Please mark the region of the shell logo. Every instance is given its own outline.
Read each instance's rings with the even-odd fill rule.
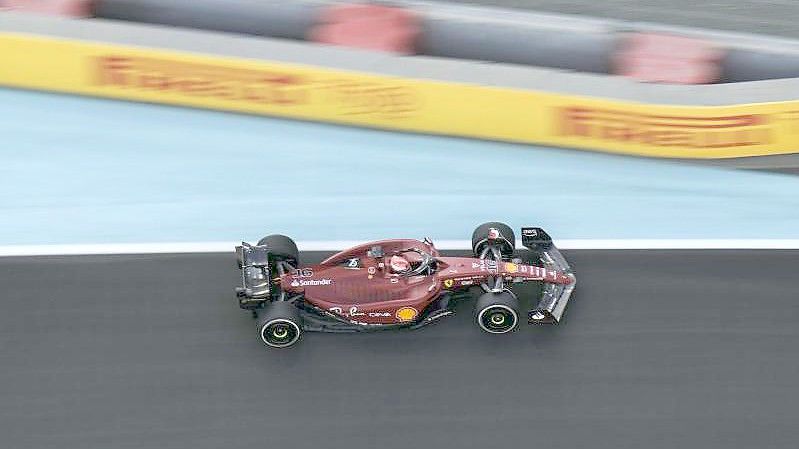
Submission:
[[[505,263],[505,271],[506,271],[510,273],[515,273],[519,271],[519,267],[517,264],[513,263]]]
[[[401,321],[409,321],[413,319],[418,315],[418,311],[412,307],[402,307],[395,312],[395,317]]]
[[[445,288],[449,288],[453,286],[454,282],[452,279],[446,279],[443,283],[443,284]]]

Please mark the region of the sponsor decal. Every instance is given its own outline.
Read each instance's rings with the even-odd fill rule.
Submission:
[[[474,275],[476,276],[459,277],[454,279],[455,281],[472,280],[477,280],[482,278],[482,276],[478,275]]]
[[[96,84],[102,86],[177,94],[189,97],[202,97],[261,104],[295,105],[309,103],[309,80],[306,76],[279,71],[233,67],[150,57],[106,55],[96,58]]]
[[[373,266],[369,266],[367,270],[368,274],[373,275],[376,273],[376,268]]]
[[[497,262],[491,259],[484,259],[476,262],[472,262],[472,269],[479,269],[480,271],[484,271],[495,272],[497,269]]]
[[[596,109],[577,107],[558,108],[559,123],[558,134],[562,136],[572,136],[588,138],[617,143],[643,144],[661,147],[697,148],[702,149],[741,147],[770,144],[773,140],[772,135],[773,130],[767,116],[762,114],[722,115],[711,117],[698,117],[651,115],[605,109]]]
[[[359,269],[360,267],[360,262],[358,258],[353,258],[348,260],[346,264],[346,268],[353,269]]]
[[[364,316],[366,313],[359,312],[357,306],[352,306],[346,311],[340,307],[332,307],[328,309],[331,312],[348,317]]]
[[[467,286],[475,284],[475,282],[483,278],[480,276],[474,276],[472,277],[465,277],[455,278],[453,282],[457,282],[460,286]]]
[[[391,312],[383,310],[377,310],[366,312],[360,310],[357,305],[350,307],[348,310],[338,306],[329,308],[328,311],[342,316],[349,319],[356,319],[360,317],[381,318],[388,318],[392,316]],[[350,320],[354,323],[359,324],[367,324],[367,323],[354,320]]]
[[[402,307],[395,312],[395,316],[398,320],[403,321],[409,321],[414,319],[418,314],[417,308],[409,307]]]
[[[390,317],[391,313],[387,311],[378,311],[364,312],[359,310],[357,305],[349,308],[350,309],[345,310],[341,307],[332,307],[328,309],[331,312],[350,318],[367,316],[370,317]]]
[[[306,286],[323,286],[332,285],[334,282],[330,279],[308,279],[310,280],[302,279],[295,279],[289,284],[293,287]]]
[[[332,80],[325,87],[334,103],[340,104],[343,109],[342,113],[346,115],[369,115],[390,118],[408,116],[419,110],[420,106],[418,97],[411,88],[405,86],[366,81],[342,80]]]
[[[506,271],[510,273],[515,273],[519,272],[519,270],[520,266],[514,263],[505,263],[505,271]]]
[[[108,54],[90,59],[94,75],[92,82],[96,86],[144,92],[157,92],[201,99],[212,99],[261,105],[299,107],[317,104],[334,105],[337,113],[346,116],[372,116],[378,118],[401,118],[416,114],[421,108],[420,98],[412,87],[392,82],[364,80],[358,77],[318,76],[288,70],[234,66],[209,62],[186,61],[163,57]]]
[[[452,279],[448,279],[444,280],[443,284],[445,288],[450,288],[453,286],[454,282]]]
[[[538,235],[537,229],[527,228],[523,228],[522,230],[522,234],[523,236],[534,237]]]

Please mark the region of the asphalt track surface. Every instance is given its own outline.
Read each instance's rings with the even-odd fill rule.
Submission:
[[[583,0],[446,0],[455,3],[461,3],[524,9],[565,14],[573,14],[632,21],[661,23],[672,25],[706,28],[799,38],[799,2],[792,0],[772,0],[768,1],[746,0],[717,0],[713,1],[673,0],[666,2],[662,0],[605,0],[601,1]]]
[[[578,274],[578,287],[563,325],[551,328],[526,327],[506,337],[481,334],[471,322],[471,303],[437,324],[418,331],[363,334],[308,334],[291,350],[268,350],[258,341],[251,318],[236,307],[231,291],[237,280],[233,254],[87,256],[0,258],[0,282],[3,298],[0,319],[0,433],[4,448],[251,448],[255,447],[400,448],[540,447],[545,448],[795,448],[799,413],[799,354],[799,302],[796,294],[799,251],[567,251]],[[304,255],[307,262],[319,259],[320,254]]]

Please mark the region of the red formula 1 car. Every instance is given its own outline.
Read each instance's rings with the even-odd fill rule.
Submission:
[[[303,331],[346,332],[421,327],[452,313],[456,302],[470,298],[472,287],[480,287],[482,293],[475,303],[475,322],[482,330],[489,333],[500,334],[515,330],[519,321],[519,301],[512,288],[516,283],[537,282],[544,284],[536,306],[527,312],[530,324],[559,323],[576,281],[569,265],[542,228],[522,228],[522,245],[531,250],[535,260],[526,262],[515,255],[515,237],[511,228],[502,223],[492,222],[478,226],[472,237],[473,257],[442,257],[431,241],[406,239],[383,240],[363,244],[335,254],[316,265],[300,265],[296,244],[284,235],[272,235],[262,238],[256,246],[244,243],[236,248],[243,283],[236,291],[240,307],[252,311],[257,320],[257,329],[264,343],[272,347],[287,347],[298,341]]]

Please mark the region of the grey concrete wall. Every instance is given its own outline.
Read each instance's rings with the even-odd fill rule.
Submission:
[[[792,78],[799,77],[799,54],[791,53],[782,53],[762,51],[754,51],[746,49],[732,49],[722,63],[722,82],[733,83],[766,79]],[[799,96],[798,92],[795,96]]]
[[[582,31],[566,33],[548,28],[531,26],[527,24],[514,23],[487,27],[485,23],[437,18],[427,18],[424,22],[424,29],[420,45],[420,53],[433,56],[463,59],[480,60],[572,70],[594,73],[608,73],[615,40],[613,35],[609,33]]]
[[[101,0],[96,2],[95,12],[98,17],[136,22],[177,26],[201,29],[249,34],[279,38],[304,39],[307,30],[313,23],[319,3],[298,1],[237,0]]]
[[[707,1],[685,0],[499,0],[446,0],[463,6],[476,5],[551,12],[556,13],[607,18],[632,22],[644,21],[683,26],[783,36],[799,39],[799,2],[788,0],[767,1],[761,0],[719,0]]]

